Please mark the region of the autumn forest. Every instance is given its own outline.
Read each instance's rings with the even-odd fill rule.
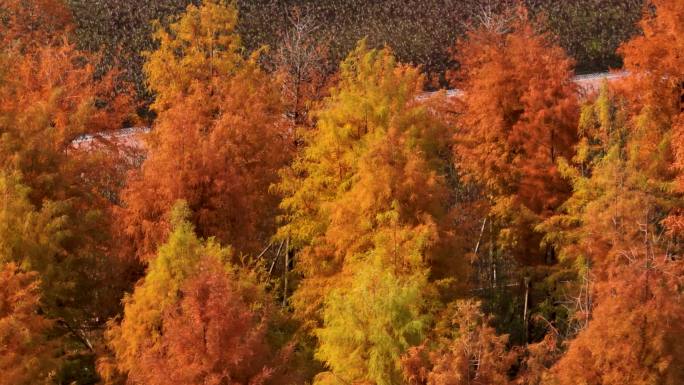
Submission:
[[[289,0],[0,0],[0,385],[684,385],[684,107],[684,0],[425,0],[332,1]],[[602,72],[586,85],[577,75]]]

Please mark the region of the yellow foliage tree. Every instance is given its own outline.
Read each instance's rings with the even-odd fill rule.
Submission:
[[[366,253],[381,247],[377,237],[382,235],[394,240],[394,245],[383,262],[387,269],[392,269],[398,274],[408,274],[429,264],[442,262],[441,248],[453,241],[448,222],[451,198],[447,189],[448,178],[443,171],[448,168],[449,129],[439,122],[435,114],[417,99],[424,81],[416,68],[397,64],[389,49],[370,50],[362,40],[341,66],[339,83],[317,114],[318,122],[316,130],[304,132],[305,147],[292,166],[281,172],[282,181],[274,188],[285,196],[281,205],[285,212],[283,225],[277,233],[281,239],[289,238],[296,252],[296,267],[304,277],[293,298],[295,312],[314,327],[327,292],[355,270],[353,260],[363,260]],[[421,250],[415,256],[409,250]]]
[[[404,383],[400,357],[407,349],[420,343],[429,321],[426,311],[426,303],[424,293],[427,283],[425,273],[408,276],[398,276],[384,266],[381,260],[375,260],[357,268],[348,285],[333,290],[325,299],[323,327],[315,331],[320,343],[315,356],[324,362],[329,370],[316,375],[315,383],[320,385],[365,384],[389,385]]]
[[[156,95],[153,107],[158,113],[171,107],[184,97],[199,92],[212,96],[212,90],[218,90],[222,81],[241,70],[242,65],[250,64],[243,58],[241,40],[235,29],[238,19],[237,9],[226,0],[210,0],[203,2],[202,6],[189,5],[184,14],[166,30],[158,23],[154,37],[159,43],[159,49],[148,53],[148,59],[144,67],[147,78],[148,86]]]

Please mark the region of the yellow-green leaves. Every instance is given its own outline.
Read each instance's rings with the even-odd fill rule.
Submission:
[[[349,287],[336,289],[325,299],[324,314],[324,326],[315,332],[321,344],[315,356],[327,364],[329,371],[319,374],[316,379],[317,384],[369,383],[380,385],[402,384],[400,357],[410,347],[420,343],[429,318],[425,314],[425,301],[422,295],[428,280],[422,272],[406,277],[397,276],[380,263],[376,261],[362,267],[352,276]]]
[[[148,80],[148,87],[157,94],[154,109],[164,110],[175,97],[189,93],[196,87],[204,88],[217,86],[222,76],[229,76],[243,62],[240,37],[234,30],[237,23],[237,11],[234,6],[223,0],[208,0],[200,7],[190,4],[181,18],[170,26],[168,31],[159,26],[155,36],[160,45],[159,49],[148,54],[149,59],[144,67]]]

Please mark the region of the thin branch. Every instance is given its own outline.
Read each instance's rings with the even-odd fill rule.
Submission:
[[[487,217],[485,217],[482,224],[479,236],[474,252],[475,257],[477,257],[478,253],[481,243],[483,235],[487,220]]]
[[[273,242],[272,240],[266,247],[256,258],[256,259],[260,259],[269,249],[272,246]]]
[[[57,322],[61,325],[65,327],[69,332],[71,334],[74,336],[85,346],[92,352],[94,353],[95,352],[92,344],[82,332],[76,330],[63,319],[58,319]]]

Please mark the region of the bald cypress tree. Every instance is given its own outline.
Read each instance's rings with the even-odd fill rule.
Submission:
[[[167,28],[159,27],[156,36],[161,46],[149,54],[145,68],[150,88],[157,93],[153,107],[159,115],[147,141],[148,157],[140,171],[133,174],[123,195],[125,206],[121,213],[121,223],[130,245],[129,253],[144,260],[150,257],[168,233],[169,227],[164,215],[179,198],[188,203],[197,232],[204,237],[215,236],[221,242],[237,245],[241,253],[256,252],[264,247],[273,229],[277,198],[268,192],[269,185],[276,181],[276,172],[289,160],[291,141],[275,84],[269,76],[259,69],[258,52],[245,59],[239,35],[234,30],[237,20],[237,12],[233,6],[223,1],[208,1],[200,6],[189,5],[184,14]]]

